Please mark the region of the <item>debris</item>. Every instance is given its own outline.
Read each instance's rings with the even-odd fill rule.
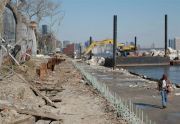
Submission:
[[[32,115],[28,115],[25,117],[21,118],[9,123],[10,124],[15,124],[28,123],[28,124],[31,123],[31,124],[35,123],[35,119]]]
[[[61,119],[60,117],[49,112],[45,111],[42,110],[37,108],[35,109],[27,109],[23,107],[24,108],[20,107],[22,108],[17,108],[17,105],[15,106],[10,103],[7,101],[3,101],[1,102],[0,100],[0,110],[9,109],[11,109],[17,111],[17,113],[23,114],[32,115],[36,117],[40,117],[46,119],[55,120],[60,121]]]
[[[51,100],[54,102],[62,102],[62,99],[58,99],[56,98]]]
[[[53,107],[57,108],[55,104],[47,97],[41,93],[40,92],[38,89],[31,85],[30,86],[30,87],[37,95],[41,97],[45,100],[46,100],[49,105]]]
[[[4,80],[3,79],[0,75],[0,81]]]
[[[129,87],[134,88],[134,87],[138,87],[138,85],[129,85]]]
[[[52,122],[49,120],[39,120],[35,123],[38,124],[50,124]]]
[[[45,95],[41,94],[39,90],[31,84],[20,75],[15,72],[14,72],[18,77],[26,83],[29,84],[30,88],[39,96],[43,98],[43,99],[47,101],[47,103],[53,107],[57,108],[55,104],[47,97]]]
[[[18,61],[14,58],[12,54],[8,52],[7,48],[5,46],[1,45],[1,48],[3,48],[13,60],[14,60],[17,65],[20,65]]]
[[[102,66],[105,64],[105,58],[101,57],[98,57],[92,56],[92,59],[91,60],[87,60],[86,62],[91,65],[95,65]]]
[[[41,91],[54,91],[61,92],[66,89],[60,88],[49,88],[45,87],[47,88],[37,88]]]

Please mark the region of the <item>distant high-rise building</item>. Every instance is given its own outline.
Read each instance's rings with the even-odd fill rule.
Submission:
[[[154,49],[155,47],[155,43],[152,43],[151,48]]]
[[[180,50],[180,38],[175,38],[175,48],[176,50]]]
[[[45,35],[48,33],[48,26],[46,25],[42,25],[42,34]]]
[[[170,47],[174,49],[176,49],[175,46],[176,48],[175,43],[175,39],[169,39],[169,47]]]

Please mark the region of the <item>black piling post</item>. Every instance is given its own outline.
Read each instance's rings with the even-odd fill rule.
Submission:
[[[169,16],[165,15],[165,58],[167,55],[167,44],[168,40],[167,42],[168,38],[168,17]]]
[[[92,43],[92,37],[90,35],[89,43],[89,47]],[[88,55],[90,55],[89,59],[92,59],[92,51],[90,51],[90,54]]]
[[[82,47],[80,43],[79,47],[80,59],[82,55]]]
[[[113,24],[113,69],[115,69],[116,65],[116,55],[117,41],[117,15],[114,15]]]
[[[137,39],[136,35],[134,41],[135,39],[135,48],[134,48],[136,52],[137,48]]]

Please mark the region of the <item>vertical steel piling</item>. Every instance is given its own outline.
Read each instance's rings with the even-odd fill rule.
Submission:
[[[117,46],[116,48],[117,44],[117,15],[114,15],[113,24],[113,69],[115,69],[116,65],[116,50]]]
[[[167,55],[167,47],[168,33],[168,17],[169,16],[165,15],[165,58]]]
[[[92,37],[90,35],[89,43],[89,47],[92,43]],[[92,59],[92,51],[90,51],[90,54],[88,55],[90,55],[89,59]]]

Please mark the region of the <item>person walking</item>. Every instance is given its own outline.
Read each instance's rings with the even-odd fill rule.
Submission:
[[[170,85],[170,81],[168,79],[166,74],[163,74],[162,78],[160,80],[158,85],[161,96],[162,103],[162,107],[163,109],[167,107],[167,103],[168,99],[167,97],[168,91],[168,86]]]

